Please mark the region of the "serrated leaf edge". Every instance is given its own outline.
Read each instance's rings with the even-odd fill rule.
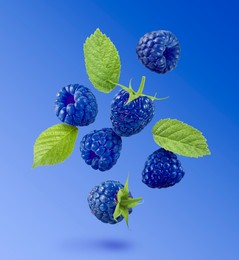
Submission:
[[[97,28],[94,33],[87,37],[83,47],[84,51],[84,57],[85,57],[85,52],[88,51],[88,45],[86,44],[90,44],[89,41],[94,39],[98,40],[97,37],[97,35],[103,36],[103,38],[108,40],[111,45],[110,47],[112,51],[114,51],[116,54],[117,58],[113,60],[114,66],[117,62],[119,67],[117,70],[118,71],[117,82],[119,81],[121,68],[120,58],[119,53],[116,47],[109,37],[106,34],[102,33],[100,29],[98,28]],[[99,79],[109,85],[109,88],[108,86],[106,91],[104,87],[100,86],[102,85],[95,84],[94,79],[92,83],[92,76],[88,75],[94,73],[89,73],[90,70],[91,72],[91,68],[89,66],[88,61],[86,58],[84,58],[85,62],[86,71],[90,81],[97,90],[104,93],[108,93],[112,91],[116,86],[116,84],[112,84],[111,79],[107,78],[108,79],[103,78],[99,75],[98,74]]]
[[[44,156],[41,157],[41,158],[36,161],[35,158],[35,146],[39,138],[46,133],[46,131],[50,129],[55,126],[64,125],[62,124],[58,124],[54,125],[48,128],[41,133],[40,134],[37,138],[34,145],[34,161],[32,167],[33,169],[40,166],[47,166],[54,165],[57,163],[47,164],[38,164],[38,162],[42,160],[43,157],[49,153],[49,151],[51,151],[54,147],[58,145],[58,143],[52,146],[51,149],[49,149],[45,154],[44,152]],[[73,126],[71,126],[72,128],[72,130],[64,136],[64,139],[68,136],[74,131],[76,131],[76,134],[78,134],[78,128]],[[72,153],[74,149],[74,146],[70,154],[63,160],[58,162],[57,164],[62,162],[66,160]],[[76,141],[77,137],[76,135],[75,141]],[[62,140],[61,138],[60,140]],[[75,142],[73,143],[75,144]]]
[[[184,156],[191,157],[195,158],[202,157],[205,155],[210,155],[211,153],[208,147],[207,140],[203,135],[202,132],[195,128],[181,121],[180,120],[167,118],[168,119],[162,119],[157,122],[156,123],[153,127],[152,131],[153,135],[153,138],[156,143],[165,149]],[[179,123],[183,125],[191,128],[191,131],[192,129],[194,133],[190,134],[190,136],[194,135],[199,134],[200,138],[204,141],[204,144],[198,144],[198,146],[194,146],[189,143],[181,142],[185,137],[179,141],[173,140],[169,138],[161,135],[164,131],[170,129],[168,128],[173,127],[173,125],[167,126],[169,127],[162,125],[166,128],[160,133],[160,138],[170,140],[170,142],[180,143],[188,147],[189,146],[190,147],[191,146],[193,150],[197,150],[198,152],[198,154],[197,155],[193,155],[189,153],[182,152],[178,151],[181,149],[177,149],[177,151],[171,148],[173,146],[167,144],[165,145],[157,140],[155,135],[161,130],[158,128],[156,129],[158,123],[164,121],[165,121],[165,125],[170,121],[172,122]],[[198,148],[199,145],[204,147],[201,148]],[[180,128],[179,131],[181,130]]]

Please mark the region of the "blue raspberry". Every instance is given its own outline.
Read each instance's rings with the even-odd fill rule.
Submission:
[[[136,48],[136,52],[138,57],[145,66],[149,69],[155,72],[163,74],[167,72],[172,71],[176,66],[179,58],[180,52],[180,46],[178,41],[174,34],[169,31],[161,30],[157,30],[159,31],[154,31],[147,33],[141,37]]]
[[[117,135],[122,136],[128,137],[132,135],[136,134],[143,130],[152,119],[155,111],[155,107],[154,103],[151,99],[146,96],[140,96],[132,101],[130,103],[126,104],[129,98],[129,94],[126,90],[122,90],[117,93],[112,102],[111,107],[111,112],[110,117],[112,124],[113,129]]]
[[[180,162],[177,157],[173,152],[160,148],[153,153],[148,157],[144,167],[144,169],[142,173],[142,182],[144,183],[151,188],[166,188],[172,186],[181,181],[181,180],[184,176],[184,172]]]
[[[70,84],[69,86],[63,87],[57,95],[55,103],[55,111],[57,116],[61,121],[70,125],[77,126],[86,126],[94,122],[98,112],[98,107],[96,99],[93,93],[87,88],[82,85],[76,84]]]
[[[122,215],[118,217],[116,222],[113,216],[117,203],[117,195],[118,191],[124,187],[119,181],[108,180],[108,181],[103,182],[99,185],[94,187],[88,196],[88,203],[92,213],[101,221],[105,223],[114,224],[123,220],[123,216]],[[132,209],[129,209],[129,215],[132,211]]]
[[[101,171],[105,171],[110,169],[116,164],[117,160],[120,156],[120,152],[122,148],[122,142],[121,137],[114,132],[112,128],[104,128],[100,130],[95,130],[84,136],[81,141],[80,146],[81,156],[89,166],[90,164],[93,169],[98,169]]]
[[[87,200],[92,213],[101,221],[104,223],[115,224],[122,221],[124,217],[128,226],[128,217],[132,212],[132,208],[138,205],[142,198],[133,198],[129,190],[128,185],[128,178],[123,186],[119,181],[110,180],[103,182],[99,185],[94,187],[88,196]]]

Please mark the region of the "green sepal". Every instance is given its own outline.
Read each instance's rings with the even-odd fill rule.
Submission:
[[[109,82],[118,86],[129,93],[129,97],[127,103],[125,103],[125,105],[129,104],[132,101],[136,99],[141,96],[145,96],[151,99],[152,101],[157,100],[164,100],[168,98],[168,97],[161,98],[157,98],[155,93],[155,96],[152,96],[143,94],[143,91],[145,83],[146,77],[144,76],[142,76],[141,82],[139,88],[137,92],[133,90],[131,83],[132,80],[130,80],[129,85],[129,87],[127,87],[118,83],[113,82],[109,80]]]
[[[117,218],[122,215],[124,218],[126,222],[127,226],[128,226],[129,209],[139,205],[139,202],[143,200],[142,199],[141,197],[137,198],[133,198],[129,197],[128,178],[127,179],[125,183],[124,188],[120,189],[117,194],[117,203],[113,216],[116,221],[117,221]]]

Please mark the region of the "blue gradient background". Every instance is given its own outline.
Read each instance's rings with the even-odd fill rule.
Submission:
[[[0,158],[0,259],[6,260],[79,259],[141,259],[178,260],[239,260],[238,243],[239,239],[238,142],[239,122],[238,95],[238,51],[239,41],[238,26],[239,22],[236,1],[106,1],[11,1],[0,1],[0,80],[1,96],[0,109],[1,113]],[[78,148],[81,137],[92,130],[110,126],[109,113],[110,103],[118,88],[106,95],[92,88],[85,71],[82,47],[85,39],[98,27],[109,36],[118,48],[121,57],[122,69],[120,82],[125,85],[133,77],[133,86],[138,87],[142,74],[146,76],[145,92],[153,95],[156,91],[160,97],[170,96],[169,100],[157,102],[156,115],[150,124],[142,133],[123,140],[123,149],[118,163],[111,171],[102,173],[93,170],[82,161]],[[33,160],[33,145],[40,132],[59,122],[54,113],[53,104],[56,94],[63,85],[76,82],[90,87],[98,99],[99,113],[95,123],[79,130],[79,134],[74,152],[64,163],[51,167],[31,168]],[[181,183],[172,188],[161,190],[151,190],[141,182],[141,173],[146,157],[158,148],[152,139],[151,128],[159,119],[169,117],[179,119],[201,130],[207,138],[212,155],[197,159],[179,157],[187,173]],[[115,179],[124,182],[130,172],[131,193],[144,198],[144,204],[136,207],[130,219],[130,231],[123,222],[115,226],[103,224],[90,214],[86,198],[92,187],[107,179]],[[148,70],[136,59],[135,48],[138,40],[144,33],[159,29],[171,30],[178,38],[182,49],[180,62],[174,71],[165,75],[159,75]]]

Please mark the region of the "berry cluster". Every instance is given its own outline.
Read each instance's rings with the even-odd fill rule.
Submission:
[[[82,158],[84,159],[86,163],[96,170],[105,171],[110,169],[116,164],[117,160],[120,156],[120,152],[122,147],[122,142],[121,137],[116,134],[111,128],[104,128],[100,130],[95,130],[88,134],[84,136],[81,141],[80,148]]]
[[[142,173],[142,179],[143,183],[144,183],[151,188],[166,188],[174,185],[180,181],[183,177],[185,173],[184,172],[183,170],[180,162],[175,154],[162,148],[160,148],[151,154],[147,159],[144,169]]]
[[[101,221],[105,223],[115,224],[123,220],[123,216],[121,215],[115,220],[113,214],[114,216],[115,209],[118,202],[117,199],[117,193],[125,187],[118,181],[115,181],[109,180],[104,182],[103,182],[97,186],[95,186],[89,194],[88,197],[88,202],[92,213]],[[128,209],[128,211],[129,215],[132,211],[132,208]],[[128,195],[132,198],[131,194]]]
[[[179,43],[176,37],[169,31],[159,30],[160,31],[155,31],[148,33],[141,37],[137,46],[136,50],[138,57],[145,66],[149,69],[155,72],[164,74],[165,73],[173,70],[176,66],[179,58],[180,52],[180,48]]]
[[[95,96],[93,94],[89,89],[81,85],[77,84],[72,84],[62,88],[57,95],[55,103],[55,110],[57,117],[63,122],[75,126],[86,126],[94,122],[98,111],[98,107]]]
[[[110,112],[110,119],[112,124],[112,128],[103,128],[99,130],[95,130],[84,136],[80,143],[80,148],[81,156],[87,164],[91,166],[94,170],[106,171],[111,169],[116,163],[120,156],[120,152],[122,148],[122,141],[121,137],[128,137],[139,133],[149,124],[153,117],[155,112],[155,106],[154,101],[156,97],[147,96],[142,93],[144,87],[145,77],[143,77],[138,92],[133,91],[131,84],[129,88],[122,86],[123,89],[118,92],[112,100]],[[94,187],[88,196],[88,204],[93,214],[102,222],[113,224],[122,221],[124,216],[128,223],[128,216],[132,211],[132,207],[137,205],[141,198],[133,199],[131,194],[128,189],[128,182],[124,185],[117,181],[109,180]],[[179,57],[180,49],[179,44],[175,36],[170,31],[155,31],[146,34],[140,39],[136,49],[138,57],[147,68],[158,73],[165,73],[175,68]],[[55,103],[55,108],[56,114],[62,122],[75,126],[86,126],[94,122],[98,111],[96,99],[92,92],[87,88],[81,85],[73,84],[65,87],[58,93]],[[148,157],[142,173],[142,182],[151,188],[162,188],[173,186],[183,178],[184,172],[179,161],[174,153],[161,148]]]
[[[140,133],[150,123],[154,116],[155,112],[155,107],[154,100],[161,100],[153,96],[143,94],[145,79],[143,75],[138,91],[134,91],[130,81],[129,88],[107,79],[102,79],[104,73],[98,75],[95,69],[90,70],[91,75],[90,80],[96,82],[92,84],[101,91],[102,87],[101,82],[108,84],[105,93],[107,93],[112,90],[110,84],[117,85],[122,88],[115,96],[112,101],[110,109],[110,113],[111,127],[92,131],[84,136],[80,143],[80,150],[81,156],[85,163],[95,170],[106,171],[110,170],[117,162],[120,157],[120,153],[122,149],[122,139]],[[47,132],[38,141],[38,155],[43,156],[42,148],[46,142],[44,138],[49,135],[51,145],[47,145],[47,150],[55,142],[64,135],[66,129],[73,132],[77,130],[79,126],[87,126],[95,122],[98,111],[98,105],[95,95],[87,87],[77,84],[71,84],[63,87],[58,93],[55,102],[55,111],[56,115],[63,123],[58,131],[59,136],[54,136],[55,127],[51,133]],[[134,198],[128,188],[128,178],[123,186],[119,181],[111,180],[105,181],[94,187],[90,192],[87,199],[91,211],[95,217],[104,223],[116,224],[124,219],[128,225],[128,217],[132,212],[132,208],[138,205],[142,198]],[[160,30],[147,33],[140,38],[136,48],[136,52],[139,59],[146,68],[154,72],[163,74],[173,70],[176,66],[180,55],[180,48],[178,40],[170,31]],[[160,148],[148,156],[144,165],[142,172],[142,182],[151,188],[165,188],[170,187],[181,181],[185,174],[177,155],[171,151],[171,146]],[[85,46],[85,50],[94,49],[94,52],[89,52],[89,60],[85,59],[87,68],[87,61],[92,62],[94,68],[111,67],[108,63],[104,67],[102,64],[105,55],[99,57],[100,63],[96,66],[94,57],[99,47],[96,43],[96,50],[94,45],[95,37],[102,37],[95,42],[98,43],[108,39],[97,29],[91,40],[87,38],[88,45]],[[66,139],[66,146],[56,149],[58,154],[63,155],[65,147],[69,154],[72,147]],[[117,68],[112,70],[112,74],[116,73],[120,65],[116,58]],[[54,159],[48,161],[46,156],[41,160],[46,160],[49,164],[54,164]],[[112,45],[108,50],[111,52],[115,51],[117,56],[117,52]],[[58,162],[64,161],[60,157]],[[110,74],[107,70],[107,75]],[[195,141],[194,134],[193,141]],[[103,51],[104,55],[106,50]]]
[[[117,93],[112,102],[111,107],[111,113],[110,117],[112,124],[113,129],[118,135],[127,137],[141,132],[152,119],[155,111],[155,106],[152,100],[146,96],[140,96],[136,99],[127,104],[130,94],[126,90],[122,90]]]

